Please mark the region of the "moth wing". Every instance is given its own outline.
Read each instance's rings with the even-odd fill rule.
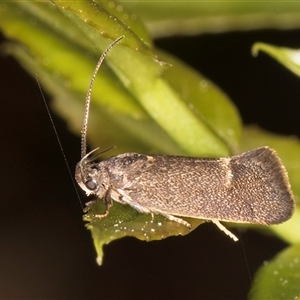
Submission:
[[[205,219],[215,219],[225,221],[264,224],[277,224],[285,221],[290,218],[294,210],[294,202],[286,171],[274,150],[264,147],[247,152],[230,158],[206,159],[171,156],[150,156],[130,153],[117,156],[119,173],[113,176],[118,179],[114,184],[128,199],[127,203],[134,207],[138,207],[142,210],[167,215],[172,215]]]

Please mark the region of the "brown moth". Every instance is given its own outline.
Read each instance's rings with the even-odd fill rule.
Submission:
[[[87,128],[92,89],[96,75],[106,55],[123,37],[123,35],[112,43],[101,56],[92,77],[87,95],[82,134],[81,159],[76,167],[75,178],[81,188],[88,194],[94,194],[99,199],[103,199],[106,208],[104,214],[94,216],[101,218],[107,216],[113,201],[129,205],[141,213],[161,214],[168,219],[190,227],[189,223],[179,217],[186,217],[210,220],[216,224],[219,228],[236,241],[237,237],[222,225],[219,221],[268,225],[279,224],[291,218],[295,205],[286,170],[275,151],[267,147],[258,148],[232,157],[213,159],[178,156],[156,155],[146,155],[135,153],[129,153],[121,154],[97,163],[91,156],[98,148],[87,154],[86,149]]]

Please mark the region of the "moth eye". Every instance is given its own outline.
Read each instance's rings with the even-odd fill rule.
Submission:
[[[85,186],[90,190],[95,190],[97,188],[97,184],[94,180],[90,179],[85,182]]]

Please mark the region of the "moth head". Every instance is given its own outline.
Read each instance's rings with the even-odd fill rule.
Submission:
[[[103,198],[108,189],[109,185],[109,178],[106,170],[104,166],[101,162],[99,163],[94,161],[87,156],[91,153],[81,159],[76,166],[75,173],[75,178],[79,186],[85,191],[87,195],[95,194],[99,198]]]

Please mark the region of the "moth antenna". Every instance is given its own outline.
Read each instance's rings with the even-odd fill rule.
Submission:
[[[93,157],[88,157],[95,152],[99,150],[99,147],[98,147],[94,149],[88,153],[82,158],[81,157],[81,161],[93,161],[98,157],[107,152],[115,148],[115,146],[112,146],[100,152],[95,155],[91,156]]]
[[[44,95],[43,92],[39,79],[37,74],[35,74],[37,84],[39,89],[48,115],[53,129],[61,152],[64,160],[73,185],[78,199],[81,207],[83,210],[83,206],[77,189],[75,183],[74,179],[72,175],[68,161],[64,151],[63,146],[60,139],[50,111]]]
[[[81,158],[82,160],[85,156],[86,158],[87,148],[87,131],[89,115],[90,106],[92,91],[96,76],[101,65],[104,59],[108,53],[118,42],[124,38],[124,36],[120,36],[120,37],[113,41],[102,54],[98,61],[92,76],[90,82],[86,98],[84,115],[84,119],[82,128],[81,133]]]

